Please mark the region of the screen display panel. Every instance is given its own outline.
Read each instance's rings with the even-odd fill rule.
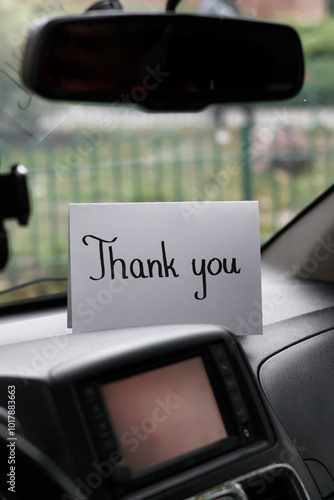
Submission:
[[[129,466],[136,472],[140,472],[169,460],[199,449],[227,438],[227,433],[202,358],[198,356],[193,358],[102,385],[102,391],[113,425],[114,430],[121,446],[121,450]]]

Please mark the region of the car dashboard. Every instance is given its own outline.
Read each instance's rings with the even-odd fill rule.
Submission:
[[[330,471],[334,469],[331,442],[330,404],[325,404],[331,382],[330,341],[334,319],[333,288],[331,284],[304,282],[297,287],[291,281],[284,284],[294,307],[281,307],[275,322],[265,325],[263,336],[236,337],[221,327],[210,325],[175,325],[75,334],[66,329],[66,313],[61,309],[27,313],[24,319],[9,315],[1,319],[0,380],[0,400],[3,427],[15,430],[18,474],[24,474],[24,494],[36,483],[36,473],[41,479],[41,498],[48,492],[48,498],[144,499],[217,499],[313,499],[329,497],[334,491],[334,484]],[[42,466],[49,460],[53,469],[70,481],[72,492],[53,482]],[[30,444],[41,453],[32,466],[20,448],[20,439]],[[315,304],[304,298],[322,294],[327,296],[328,308],[315,310]],[[9,388],[15,388],[15,420],[8,419]],[[296,318],[292,312],[298,303],[305,309]],[[7,447],[3,458],[7,469],[11,449]],[[323,390],[318,383],[315,374],[322,370]],[[264,298],[271,293],[270,286],[264,286]],[[306,356],[307,362],[301,360],[297,350]],[[315,369],[306,371],[312,362]],[[322,408],[314,408],[322,402]]]

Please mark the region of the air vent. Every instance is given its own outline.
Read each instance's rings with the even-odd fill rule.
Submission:
[[[299,477],[292,467],[286,464],[274,464],[269,466],[259,469],[216,487],[209,491],[195,496],[187,500],[199,500],[205,498],[205,500],[301,500],[311,500],[305,488]]]

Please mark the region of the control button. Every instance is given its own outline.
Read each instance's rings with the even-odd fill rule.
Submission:
[[[229,375],[224,378],[226,386],[229,391],[237,390],[238,389],[238,385],[236,380],[234,376],[233,375]]]
[[[97,428],[98,429],[100,433],[105,433],[109,431],[109,425],[108,421],[103,418],[104,419],[97,420],[96,424]]]
[[[243,401],[240,393],[239,390],[235,390],[231,392],[231,396],[232,402],[235,408],[239,407],[242,403],[243,405]]]
[[[94,414],[93,416],[94,420],[98,423],[98,422],[106,420],[105,419],[105,414],[103,413],[99,413],[101,414]]]
[[[244,437],[248,439],[248,437],[249,439],[251,435],[249,429],[245,428],[244,427],[243,432]]]
[[[225,358],[225,359],[218,362],[218,365],[220,372],[224,377],[228,375],[232,374],[231,366],[230,365],[229,361]]]
[[[87,386],[86,388],[85,386],[83,393],[85,398],[88,402],[92,402],[96,400],[96,391],[94,387],[92,386]]]
[[[100,434],[100,438],[103,440],[105,440],[109,438],[112,438],[112,435],[110,431],[109,430],[105,432]]]
[[[119,484],[128,483],[130,480],[132,476],[132,472],[131,468],[127,465],[123,464],[124,465],[118,465],[114,466],[112,474],[112,480],[117,483]],[[151,477],[152,479],[152,474]]]
[[[236,411],[237,418],[240,423],[244,423],[249,421],[249,415],[247,410],[245,406],[240,406]]]
[[[99,414],[103,413],[103,409],[101,405],[97,403],[95,403],[91,405],[91,409],[92,413],[96,415]]]
[[[243,401],[241,394],[239,390],[235,390],[230,393],[230,394],[232,402],[237,418],[240,423],[244,423],[249,420],[249,415],[246,407]]]
[[[249,422],[248,422],[241,425],[240,428],[241,439],[243,443],[246,443],[253,439],[253,437],[252,430],[249,424]]]
[[[115,442],[113,438],[111,437],[106,438],[101,440],[101,445],[104,450],[104,451],[109,452],[116,448],[115,447]]]
[[[222,360],[226,358],[226,355],[225,350],[222,344],[216,344],[210,348],[211,350],[211,352],[215,360],[218,361]]]

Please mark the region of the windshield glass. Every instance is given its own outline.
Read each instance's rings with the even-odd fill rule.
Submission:
[[[85,0],[50,0],[46,2],[5,0],[0,5],[1,40],[0,103],[0,173],[9,171],[11,165],[20,163],[27,166],[33,207],[29,225],[21,228],[14,220],[5,222],[10,237],[11,260],[1,275],[0,304],[66,291],[68,224],[68,203],[73,202],[97,202],[259,200],[262,243],[265,241],[333,182],[334,112],[331,106],[334,77],[333,1],[303,0],[296,2],[289,0],[185,0],[176,8],[180,12],[196,12],[239,16],[285,22],[294,26],[301,36],[306,58],[305,84],[301,93],[292,100],[270,104],[213,106],[199,113],[150,114],[128,107],[58,103],[39,98],[25,89],[20,79],[20,65],[26,34],[32,22],[38,18],[83,12],[91,3]],[[153,1],[128,0],[122,4],[127,11],[164,11],[164,3]],[[223,65],[225,48],[212,47]]]

